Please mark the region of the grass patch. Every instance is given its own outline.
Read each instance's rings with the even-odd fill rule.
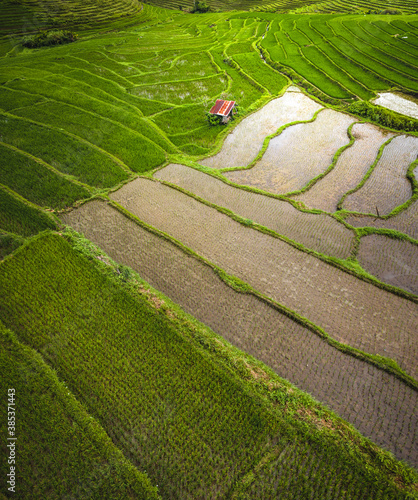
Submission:
[[[1,414],[3,418],[0,428],[4,436],[8,436],[6,415],[8,396],[12,387],[14,396],[14,405],[8,409],[16,412],[16,481],[15,494],[22,499],[45,498],[57,499],[68,498],[101,498],[116,499],[125,498],[158,499],[157,488],[152,486],[146,474],[137,470],[116,447],[100,425],[86,411],[56,374],[34,350],[24,345],[0,322],[0,362],[5,375],[1,377],[0,388],[6,399]],[[4,478],[10,471],[10,465],[3,459],[0,469]],[[4,457],[10,457],[5,441],[1,447]],[[36,457],[36,467],[32,466]]]
[[[10,233],[23,236],[29,236],[48,229],[55,229],[57,226],[56,222],[48,215],[15,194],[0,184],[0,228]]]
[[[0,165],[2,173],[2,182],[10,188],[37,205],[51,207],[49,208],[60,209],[72,205],[76,200],[84,198],[91,197],[91,193],[84,187],[71,181],[64,177],[59,175],[47,167],[43,162],[4,145],[0,142],[0,150],[1,160]]]

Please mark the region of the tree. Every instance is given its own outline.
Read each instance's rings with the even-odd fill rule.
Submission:
[[[191,12],[194,13],[205,13],[210,11],[210,6],[207,5],[206,2],[202,1],[197,1],[195,0],[194,6]]]

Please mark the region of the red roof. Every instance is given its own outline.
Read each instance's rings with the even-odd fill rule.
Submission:
[[[227,101],[219,99],[218,99],[215,104],[210,110],[210,114],[214,114],[224,116],[228,116],[232,109],[235,104],[235,101]]]

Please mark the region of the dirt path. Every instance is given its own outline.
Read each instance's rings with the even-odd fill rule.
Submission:
[[[418,246],[406,241],[396,240],[383,235],[370,235],[361,238],[360,245],[357,257],[359,262],[364,269],[378,278],[382,281],[404,289],[418,295]]]
[[[225,173],[226,177],[236,183],[255,187],[272,193],[283,194],[301,189],[312,179],[326,170],[332,162],[335,154],[339,148],[349,143],[349,138],[347,132],[349,126],[356,119],[328,108],[319,113],[314,121],[310,123],[293,125],[271,140],[267,149],[263,156],[251,169]]]
[[[418,153],[418,137],[402,135],[394,138],[385,148],[381,157],[375,167],[371,175],[359,190],[351,194],[344,200],[343,208],[347,210],[365,213],[376,213],[376,206],[380,215],[387,215],[396,207],[406,202],[412,196],[412,190],[411,185],[406,176],[408,168],[413,161],[417,159]]]
[[[415,446],[417,421],[414,417],[418,406],[417,393],[395,378],[376,368],[334,349],[309,330],[296,323],[253,296],[238,293],[223,283],[209,267],[183,252],[174,245],[143,229],[103,202],[93,201],[66,215],[62,219],[97,244],[114,259],[137,270],[143,278],[230,342],[271,366],[276,372],[327,405],[359,430],[378,444],[392,451],[397,458],[406,460],[416,465],[418,461],[418,451]]]
[[[233,187],[215,178],[183,165],[171,164],[156,172],[155,177],[179,186],[214,204],[227,208],[237,214],[272,229],[278,233],[319,252],[341,258],[348,258],[353,244],[354,233],[328,215],[304,213],[293,207],[290,203]]]
[[[320,105],[300,92],[291,92],[287,91],[282,97],[272,100],[265,106],[245,119],[235,127],[233,131],[227,136],[220,152],[214,156],[201,161],[200,163],[209,167],[218,168],[245,166],[251,162],[257,155],[261,148],[264,140],[267,136],[277,131],[277,129],[286,124],[295,121],[310,120],[317,110],[321,109]]]
[[[169,234],[230,273],[246,281],[256,289],[299,313],[321,327],[337,340],[371,353],[390,357],[397,361],[401,367],[414,377],[418,376],[416,327],[418,315],[418,305],[362,281],[279,240],[242,225],[213,209],[178,191],[151,180],[138,178],[112,194],[112,198],[147,223]]]
[[[357,186],[375,160],[379,149],[384,142],[394,135],[383,130],[371,124],[355,124],[352,129],[352,133],[355,138],[354,144],[344,151],[339,157],[333,170],[320,180],[307,191],[299,195],[294,196],[293,198],[304,203],[307,207],[320,209],[329,212],[336,212],[337,205],[343,194]]]

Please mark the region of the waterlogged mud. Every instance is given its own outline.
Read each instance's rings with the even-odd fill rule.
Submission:
[[[307,207],[320,209],[329,212],[335,212],[339,201],[346,192],[356,187],[365,175],[375,160],[379,150],[385,141],[395,135],[368,123],[358,123],[353,126],[351,132],[355,139],[355,142],[341,154],[332,170],[315,184],[307,191],[299,195],[293,196],[295,200],[303,202]]]
[[[372,366],[336,350],[323,341],[314,333],[253,296],[236,292],[221,281],[211,268],[185,253],[171,243],[145,230],[102,201],[93,201],[63,216],[63,220],[97,244],[118,262],[132,267],[149,283],[233,344],[266,363],[279,374],[327,405],[378,444],[392,451],[397,458],[406,460],[412,464],[418,464],[418,450],[414,446],[417,421],[414,417],[418,406],[417,393],[392,376]]]
[[[258,111],[246,118],[234,128],[234,129],[226,138],[220,152],[214,156],[201,161],[200,163],[207,166],[215,168],[220,168],[244,166],[248,165],[258,154],[263,144],[264,139],[275,132],[282,126],[293,121],[299,121],[311,119],[316,111],[322,108],[320,105],[300,92],[286,92],[282,97],[273,100]]]
[[[411,163],[417,159],[418,153],[418,137],[402,135],[394,138],[385,148],[381,157],[375,167],[371,175],[359,190],[351,194],[345,199],[342,207],[347,210],[365,213],[378,213],[381,215],[388,215],[393,209],[407,201],[412,196],[412,189],[411,184],[406,177],[407,170]]]
[[[272,229],[278,233],[309,248],[325,254],[341,258],[348,258],[353,245],[354,233],[328,215],[304,213],[293,207],[290,203],[262,195],[235,188],[209,175],[183,165],[171,164],[154,174],[156,178],[172,183],[212,203],[225,208],[249,220]]]
[[[378,278],[382,281],[406,290],[418,295],[418,245],[405,241],[393,239],[383,235],[370,235],[361,238],[359,250],[357,257],[359,262],[364,269]]]
[[[310,123],[293,125],[271,140],[267,149],[263,156],[251,169],[225,173],[226,177],[236,183],[255,187],[272,193],[283,194],[301,189],[312,179],[325,171],[331,164],[335,154],[339,148],[349,143],[349,137],[347,133],[348,126],[356,120],[349,116],[330,109],[325,109],[319,113],[314,121]]]
[[[416,320],[418,312],[418,305],[358,279],[314,257],[296,249],[284,242],[238,223],[225,215],[176,190],[149,179],[138,178],[113,193],[111,197],[147,223],[169,234],[230,273],[242,279],[258,290],[299,313],[321,327],[335,339],[370,353],[391,357],[412,376],[418,376],[417,358],[418,340],[416,333]]]
[[[373,101],[373,103],[389,109],[404,115],[412,117],[418,120],[418,104],[397,94],[389,93],[378,93],[378,98]]]
[[[415,239],[418,239],[418,200],[410,205],[407,209],[392,217],[383,220],[376,217],[364,216],[350,216],[346,218],[346,222],[354,227],[372,227],[396,230],[409,236]]]

